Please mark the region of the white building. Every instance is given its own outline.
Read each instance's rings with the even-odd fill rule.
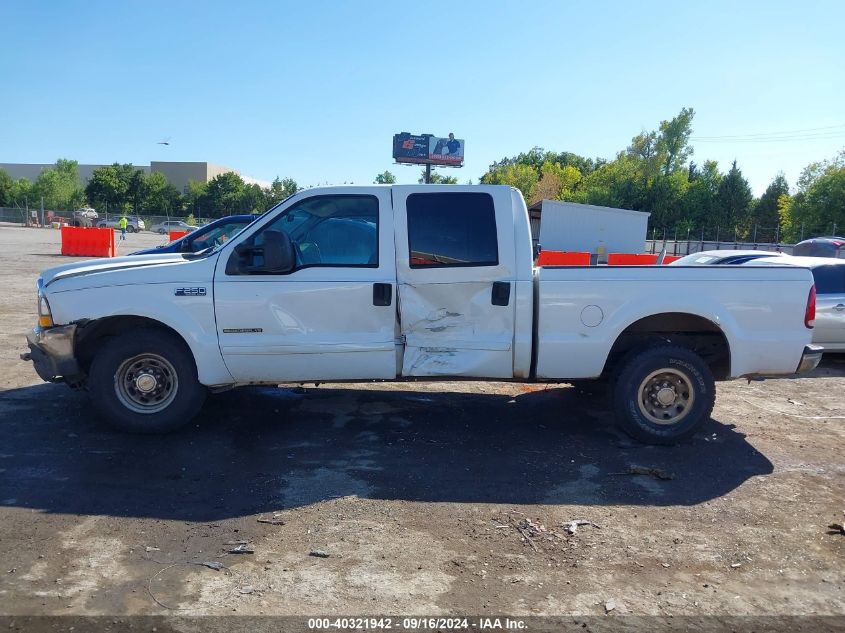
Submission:
[[[600,261],[609,253],[643,253],[645,246],[649,213],[630,210],[550,200],[544,200],[531,206],[530,213],[533,240],[545,250],[572,252],[588,252],[598,255]]]

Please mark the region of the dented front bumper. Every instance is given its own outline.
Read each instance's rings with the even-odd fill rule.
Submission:
[[[30,351],[20,356],[22,360],[33,362],[35,370],[42,379],[48,382],[58,382],[72,380],[80,376],[81,370],[74,354],[74,342],[77,325],[73,324],[44,329],[37,327],[27,334],[27,341]]]

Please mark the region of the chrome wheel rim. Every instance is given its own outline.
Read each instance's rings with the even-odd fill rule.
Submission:
[[[144,353],[125,360],[120,366],[115,374],[115,393],[122,404],[133,412],[144,414],[153,414],[166,409],[175,399],[178,389],[178,377],[175,369],[169,361],[160,355],[149,353]]]
[[[650,422],[660,425],[671,425],[680,423],[689,415],[695,400],[695,394],[690,378],[682,371],[672,368],[663,368],[650,373],[640,384],[638,391],[638,404],[640,411]]]

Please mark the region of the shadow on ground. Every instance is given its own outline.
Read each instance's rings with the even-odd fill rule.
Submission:
[[[426,391],[316,388],[303,391],[257,387],[211,396],[198,422],[180,433],[161,437],[121,435],[110,431],[92,415],[86,396],[57,385],[40,385],[0,393],[0,504],[62,513],[208,521],[296,507],[346,495],[406,501],[513,504],[688,505],[722,496],[754,476],[772,473],[773,465],[730,426],[711,420],[691,442],[673,447],[641,446],[616,431],[604,403],[567,387],[527,392],[517,396]],[[676,476],[671,480],[621,474],[632,465],[654,467]]]

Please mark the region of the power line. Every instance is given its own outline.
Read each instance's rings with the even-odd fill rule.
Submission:
[[[726,144],[739,143],[770,143],[804,141],[825,140],[845,138],[845,124],[786,131],[753,133],[729,135],[695,136],[689,139],[694,142],[705,143],[722,143]]]
[[[705,141],[716,140],[741,140],[794,138],[806,136],[810,136],[845,133],[845,124],[838,124],[838,125],[771,132],[749,133],[741,134],[721,135],[699,136],[691,137],[691,140]]]

